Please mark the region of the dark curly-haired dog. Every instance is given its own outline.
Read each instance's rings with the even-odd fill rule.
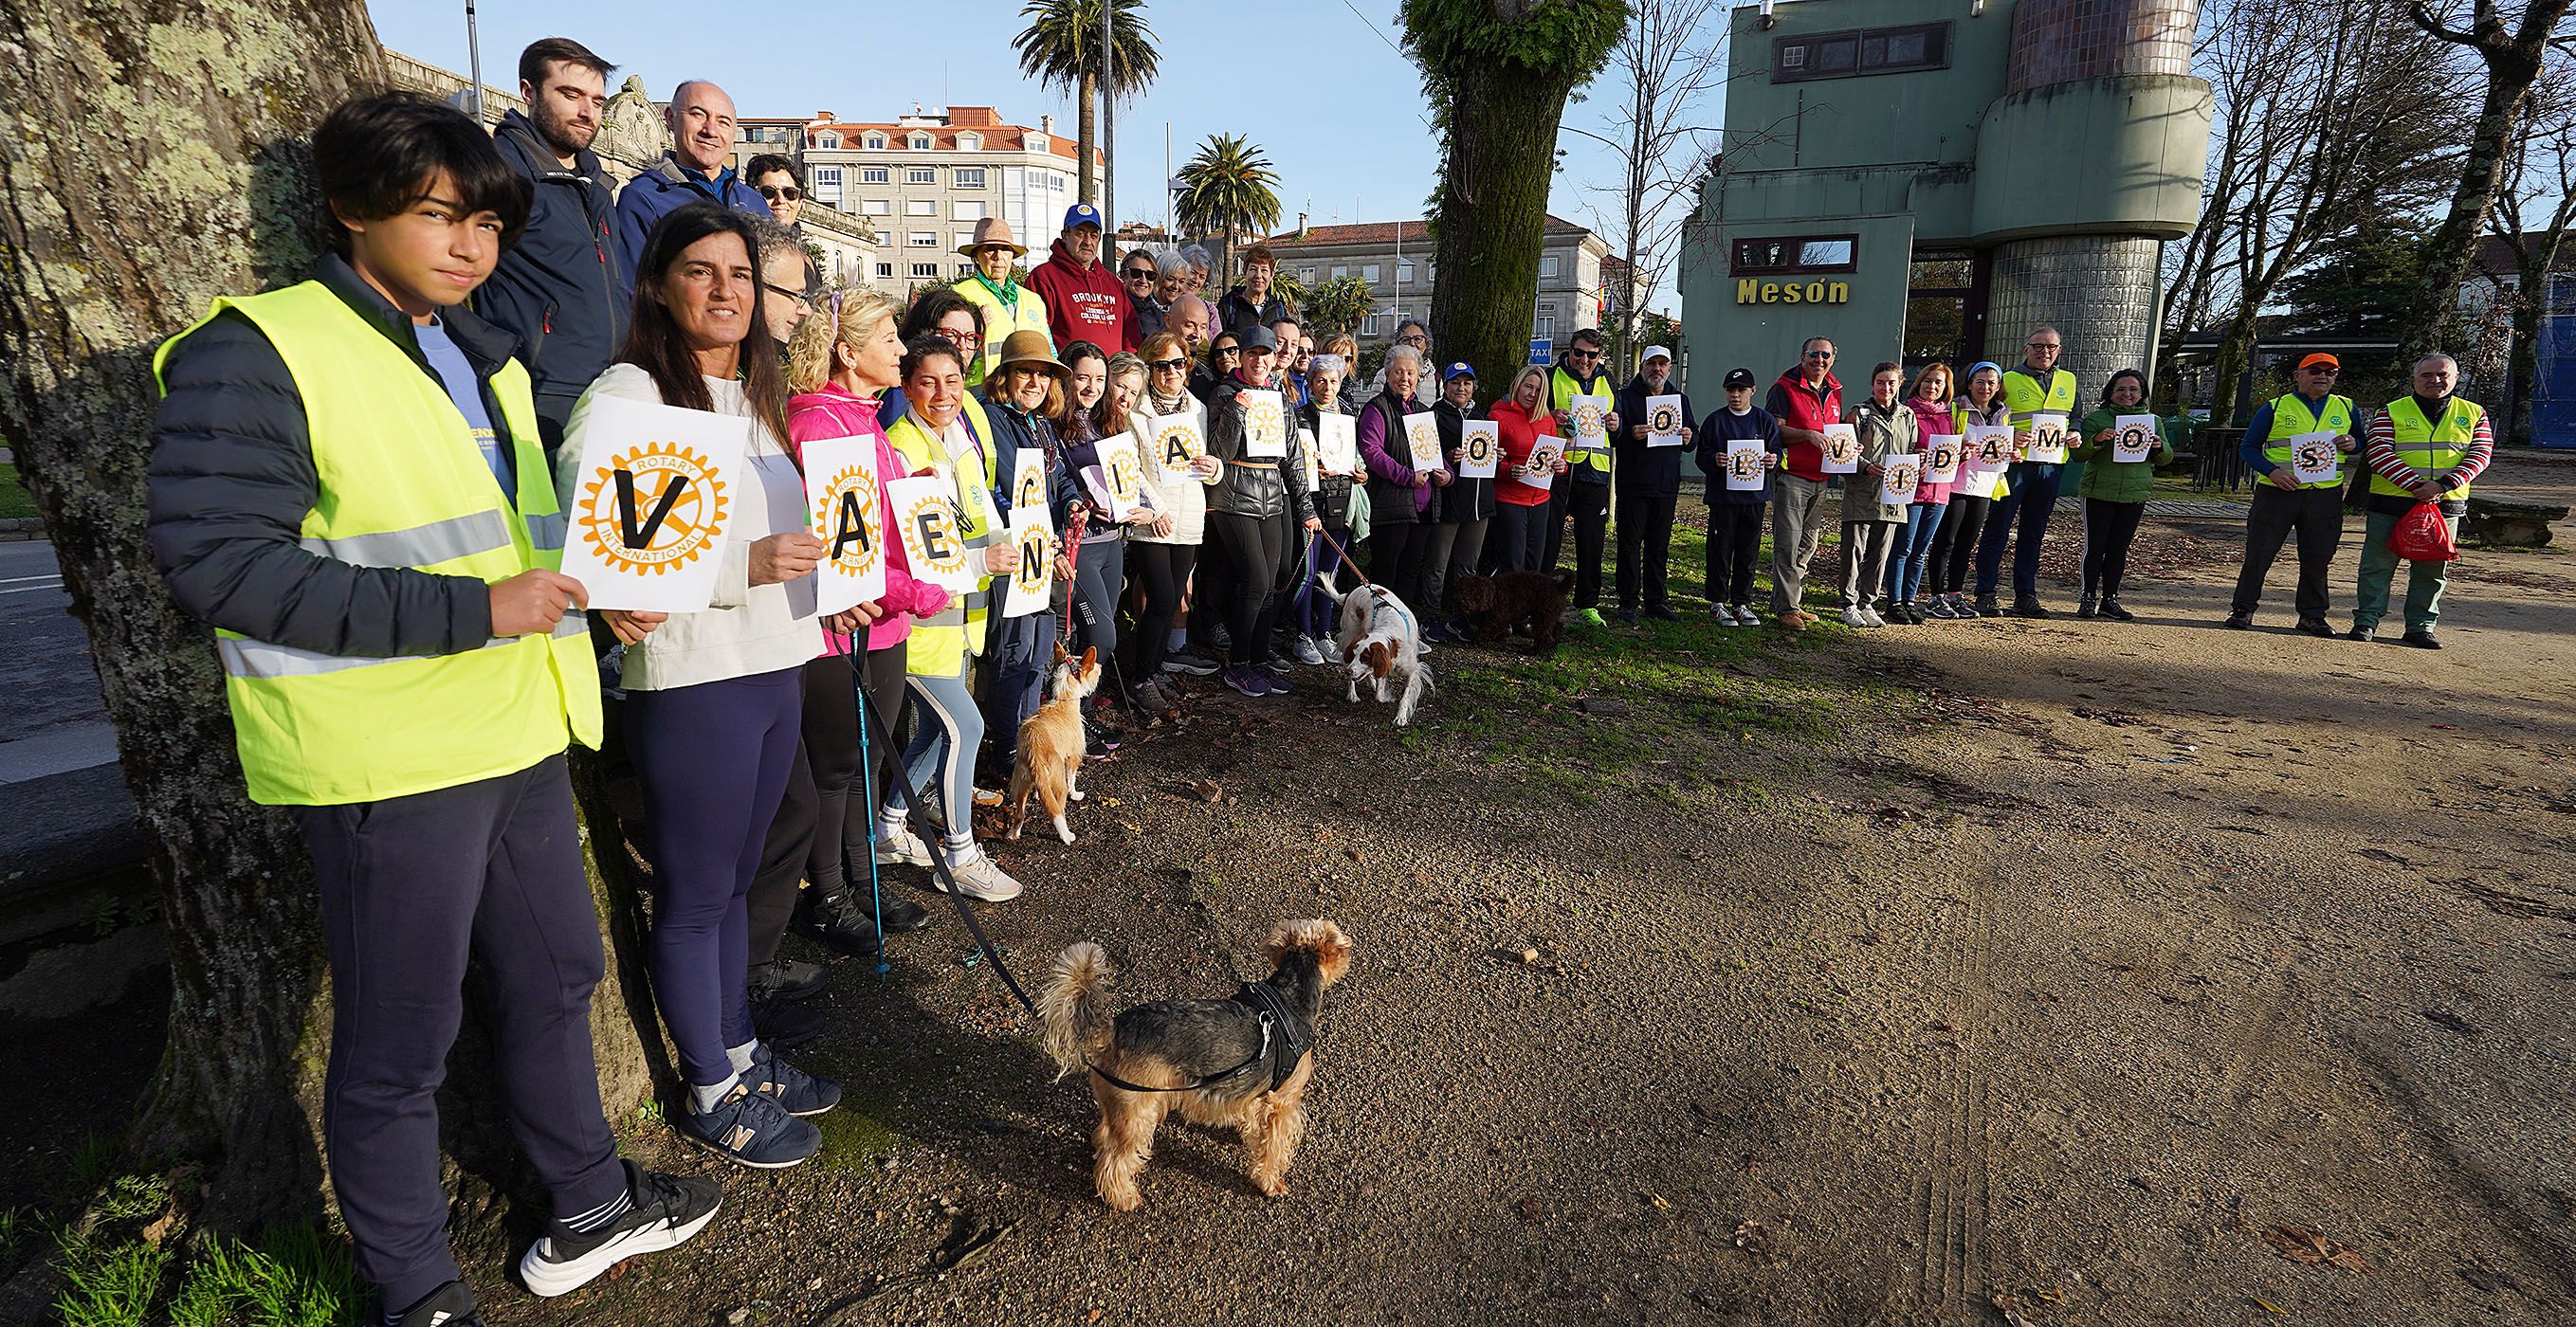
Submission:
[[[1562,639],[1562,618],[1575,579],[1571,571],[1559,570],[1551,572],[1511,572],[1489,577],[1472,575],[1459,578],[1452,590],[1454,605],[1471,621],[1478,644],[1489,644],[1508,635],[1516,623],[1527,619],[1533,628],[1532,654],[1542,657],[1550,655]]]

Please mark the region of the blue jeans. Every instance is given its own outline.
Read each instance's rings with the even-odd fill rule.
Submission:
[[[1886,578],[1887,595],[1895,602],[1911,602],[1917,598],[1937,532],[1947,514],[1947,505],[1918,502],[1910,505],[1906,524],[1899,532],[1889,556]]]
[[[2020,536],[2014,549],[2013,580],[2017,599],[2035,599],[2041,547],[2059,491],[2061,465],[2020,461],[2009,468],[2006,481],[2012,492],[1992,502],[1976,558],[1975,592],[1979,599],[1993,597],[1999,584],[2003,550],[2019,514]]]

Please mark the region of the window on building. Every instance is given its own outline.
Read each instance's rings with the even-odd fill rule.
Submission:
[[[1382,265],[1374,263],[1362,265],[1362,280],[1372,285],[1381,281]]]
[[[1738,275],[1803,272],[1847,272],[1855,270],[1857,237],[1850,235],[1739,238],[1733,244],[1731,272]]]
[[[812,146],[817,149],[838,149],[841,145],[841,138],[839,134],[831,131],[820,131],[813,135]]]
[[[1349,273],[1348,265],[1334,265],[1331,269],[1331,278],[1337,280],[1347,277]]]
[[[880,262],[875,265],[875,274],[878,280],[892,280],[895,274],[895,266],[890,262]]]
[[[936,232],[910,232],[907,239],[908,247],[936,248],[938,244],[938,238]]]
[[[1982,340],[1984,300],[1980,292],[1977,257],[1972,252],[1916,250],[1909,265],[1906,313],[1901,339],[1902,359],[1909,379],[1924,366],[1935,361],[1961,367],[1976,360]]]
[[[981,167],[954,169],[952,182],[955,187],[980,189],[986,187],[986,169]]]
[[[939,265],[935,262],[915,262],[910,265],[910,277],[916,280],[937,280],[939,276]]]
[[[1387,336],[1390,331],[1391,316],[1380,314],[1370,314],[1362,320],[1361,336],[1365,338],[1377,338]]]
[[[863,184],[882,184],[890,182],[890,168],[883,166],[864,166],[860,166],[860,179]]]
[[[1398,285],[1405,285],[1414,284],[1416,280],[1416,264],[1410,260],[1403,260],[1398,263]]]
[[[961,261],[954,264],[953,276],[959,279],[972,275],[976,270],[975,264],[970,261]]]
[[[861,214],[871,216],[890,216],[892,211],[892,200],[878,199],[862,201],[860,208]]]
[[[912,167],[907,169],[907,183],[913,184],[930,185],[937,183],[937,172],[935,168]]]
[[[888,143],[887,137],[881,133],[871,133],[864,136],[862,142],[864,147],[869,150],[886,150]],[[891,277],[891,271],[884,274]]]
[[[1783,82],[1947,67],[1950,25],[1943,22],[1894,27],[1853,30],[1775,39],[1772,81]]]
[[[1300,285],[1312,286],[1316,277],[1316,269],[1311,267],[1304,267],[1299,269],[1298,278]]]
[[[935,217],[937,213],[937,203],[935,199],[909,199],[905,206],[905,214],[909,216],[924,217]]]
[[[981,220],[989,215],[989,204],[984,200],[952,200],[952,220]]]
[[[954,148],[959,151],[981,151],[981,141],[979,135],[971,133],[959,133],[954,140]]]
[[[835,165],[814,165],[811,170],[811,185],[814,196],[819,200],[837,207],[841,202],[844,179],[843,167]]]
[[[1542,259],[1540,274],[1541,278],[1557,278],[1560,274],[1561,257],[1554,255],[1544,255]]]
[[[911,150],[922,151],[932,150],[934,143],[933,136],[925,132],[916,132],[909,137],[908,145]]]
[[[1536,315],[1533,334],[1535,338],[1553,340],[1555,335],[1556,317],[1554,305],[1542,305]]]

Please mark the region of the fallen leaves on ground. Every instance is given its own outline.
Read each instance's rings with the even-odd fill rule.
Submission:
[[[2276,1248],[2284,1259],[2309,1267],[2332,1267],[2367,1274],[2374,1270],[2358,1250],[2325,1236],[2320,1228],[2293,1224],[2281,1224],[2262,1230],[2262,1238]]]

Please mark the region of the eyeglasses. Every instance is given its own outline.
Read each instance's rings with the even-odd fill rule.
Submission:
[[[810,298],[807,292],[783,287],[772,283],[763,282],[765,288],[783,298],[802,304],[810,304]]]
[[[980,346],[983,339],[980,334],[970,330],[935,328],[933,333],[962,348],[974,348]]]
[[[1427,337],[1419,333],[1398,337],[1399,343],[1417,347],[1427,346]]]
[[[2041,342],[2033,341],[2026,343],[2026,348],[2036,350],[2057,350],[2061,348],[2061,342]]]
[[[1223,346],[1214,348],[1213,353],[1217,355],[1238,355],[1242,349],[1238,346]]]
[[[1148,362],[1149,369],[1159,372],[1179,370],[1187,366],[1188,362],[1186,358],[1177,357],[1173,358]]]
[[[801,190],[795,186],[764,186],[758,186],[758,192],[764,199],[772,201],[797,201],[802,197]]]
[[[2333,366],[2311,366],[2297,370],[2302,373],[2329,377],[2338,375],[2339,369]]]
[[[1824,351],[1809,351],[1803,352],[1803,357],[1807,359],[1817,359],[1830,360],[1834,358],[1834,352],[1826,350]]]
[[[1142,279],[1154,279],[1159,274],[1152,268],[1128,268],[1123,270],[1123,275],[1129,280]]]

